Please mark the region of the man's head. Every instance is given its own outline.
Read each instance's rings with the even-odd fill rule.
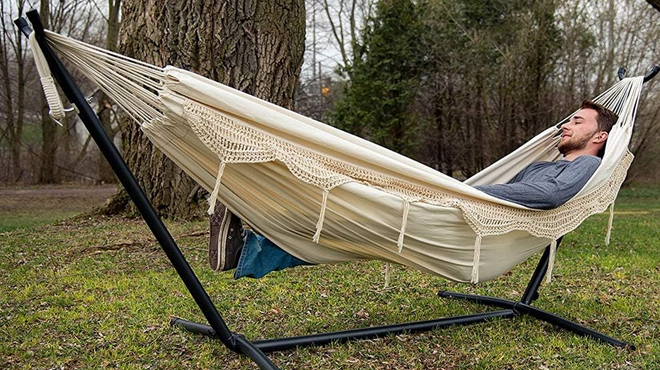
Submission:
[[[580,155],[595,155],[602,157],[608,135],[611,129],[616,122],[618,117],[615,113],[599,104],[586,100],[582,103],[581,108],[569,121],[561,126],[562,132],[561,140],[558,146],[558,150],[565,156],[567,160],[572,160],[576,158]]]

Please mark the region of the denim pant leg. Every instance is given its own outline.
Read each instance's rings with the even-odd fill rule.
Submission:
[[[310,264],[287,253],[265,237],[254,233],[245,229],[244,244],[234,275],[234,280],[243,277],[260,278],[272,271],[276,271],[291,267],[302,265],[310,265]]]

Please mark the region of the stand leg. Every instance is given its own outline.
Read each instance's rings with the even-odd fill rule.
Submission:
[[[544,278],[548,267],[550,250],[550,245],[544,251],[541,258],[538,263],[532,276],[520,301],[526,304],[530,304],[538,298],[538,289]],[[557,249],[560,246],[563,236],[557,240]]]
[[[453,292],[439,291],[438,295],[443,298],[450,298],[470,301],[478,304],[482,304],[508,309],[513,309],[518,302],[500,298],[484,296],[468,294],[459,293]]]
[[[579,335],[586,336],[609,344],[614,346],[635,350],[636,347],[632,344],[611,337],[556,315],[528,305],[523,303],[516,304],[515,310],[521,313],[527,314],[540,320],[570,331]]]
[[[526,314],[540,320],[570,331],[579,335],[587,336],[611,345],[634,350],[634,345],[611,337],[543,310],[531,306],[530,303],[538,298],[538,289],[545,275],[548,265],[550,247],[548,246],[545,250],[540,259],[520,301],[514,301],[500,298],[459,293],[442,291],[438,292],[439,297],[458,299],[470,301],[475,303],[504,308],[512,310],[515,315]],[[562,238],[559,238],[558,245],[560,244]]]

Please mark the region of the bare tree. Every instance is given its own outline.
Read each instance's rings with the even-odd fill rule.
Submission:
[[[42,134],[41,163],[41,167],[39,179],[39,183],[52,183],[56,182],[55,175],[55,158],[57,150],[57,129],[49,115],[49,108],[44,96],[42,96],[41,123]],[[51,17],[50,8],[50,1],[41,1],[39,13],[42,23],[45,28],[50,28],[50,21]],[[68,120],[65,119],[65,123],[68,127]]]
[[[565,37],[563,44],[564,52],[560,54],[554,79],[556,83],[555,103],[564,112],[570,112],[583,99],[592,97],[617,81],[617,68],[624,67],[630,71],[627,75],[637,75],[645,73],[652,65],[657,64],[660,53],[660,41],[657,36],[660,32],[660,13],[642,2],[629,2],[621,0],[610,0],[602,7],[594,7],[592,2],[584,0],[563,3],[558,12],[558,21]],[[660,114],[660,107],[656,103],[660,94],[653,86],[658,84],[654,81],[644,89],[641,103],[638,109],[635,128],[630,146],[631,150],[637,157],[628,179],[638,178],[644,172],[650,174],[657,171],[657,161],[645,157],[650,154],[660,138],[660,125],[658,121]]]
[[[118,45],[120,25],[120,14],[121,0],[108,0],[108,15],[106,19],[107,27],[105,49],[112,51],[117,51]],[[99,89],[97,95],[98,105],[98,109],[97,113],[106,133],[113,142],[119,131],[119,125],[112,126],[117,117],[113,109],[113,104],[109,97]],[[97,156],[98,176],[100,182],[105,183],[113,183],[117,181],[114,173],[105,159],[99,152]]]
[[[157,65],[171,64],[190,70],[288,108],[293,107],[293,98],[303,57],[305,25],[303,0],[271,1],[236,0],[219,2],[211,0],[161,1],[124,0],[122,10],[122,25],[120,51],[129,56]],[[136,125],[127,125],[123,133],[124,157],[161,215],[187,219],[201,214],[204,193],[188,176],[148,142]],[[123,210],[125,195],[119,193],[107,211]]]
[[[66,117],[62,121],[63,128],[58,128],[48,114],[49,109],[44,98],[42,96],[41,117],[41,129],[42,137],[40,158],[41,162],[39,177],[39,183],[52,183],[59,182],[62,177],[57,170],[73,171],[74,156],[73,151],[77,147],[76,126],[77,120],[73,117]],[[71,36],[88,42],[99,43],[95,41],[98,19],[97,13],[89,0],[62,0],[57,2],[41,1],[39,10],[41,21],[44,27],[58,33]],[[58,165],[58,157],[61,158]],[[57,155],[61,151],[61,155]]]
[[[26,53],[24,36],[10,22],[14,14],[12,9],[15,5],[18,14],[22,14],[27,2],[23,0],[18,0],[7,9],[4,0],[0,5],[2,13],[2,36],[0,40],[0,71],[2,71],[2,93],[3,107],[2,112],[4,124],[2,135],[8,142],[10,155],[11,177],[6,180],[19,181],[23,173],[21,165],[21,148],[24,120],[25,107]]]
[[[323,21],[327,22],[333,43],[336,47],[340,55],[341,59],[338,64],[339,71],[346,74],[350,79],[351,71],[351,66],[354,65],[356,59],[362,58],[363,52],[361,48],[360,30],[372,13],[375,0],[314,0],[320,2],[326,17]]]

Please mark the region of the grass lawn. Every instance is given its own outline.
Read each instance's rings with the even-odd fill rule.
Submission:
[[[226,350],[220,342],[168,326],[171,315],[203,323],[203,316],[141,220],[95,217],[80,217],[41,225],[7,226],[7,217],[0,217],[0,230],[11,230],[0,233],[0,369],[75,369],[79,368],[166,369],[257,369],[249,359]],[[565,237],[558,254],[551,285],[541,287],[537,306],[638,346],[634,352],[598,343],[525,317],[465,327],[455,327],[417,335],[401,335],[375,340],[274,353],[269,356],[282,369],[659,369],[660,361],[660,185],[623,189],[617,202],[612,244],[604,245],[608,213],[594,215],[577,230]],[[232,281],[230,273],[213,273],[207,268],[206,245],[208,237],[206,222],[166,223],[229,326],[252,340],[428,319],[483,311],[481,306],[436,298],[437,290],[468,292],[518,299],[537,261],[533,258],[497,280],[475,286],[451,283],[398,265],[392,272],[391,288],[383,290],[383,264],[373,261],[327,266],[303,267],[270,274],[263,279]]]

